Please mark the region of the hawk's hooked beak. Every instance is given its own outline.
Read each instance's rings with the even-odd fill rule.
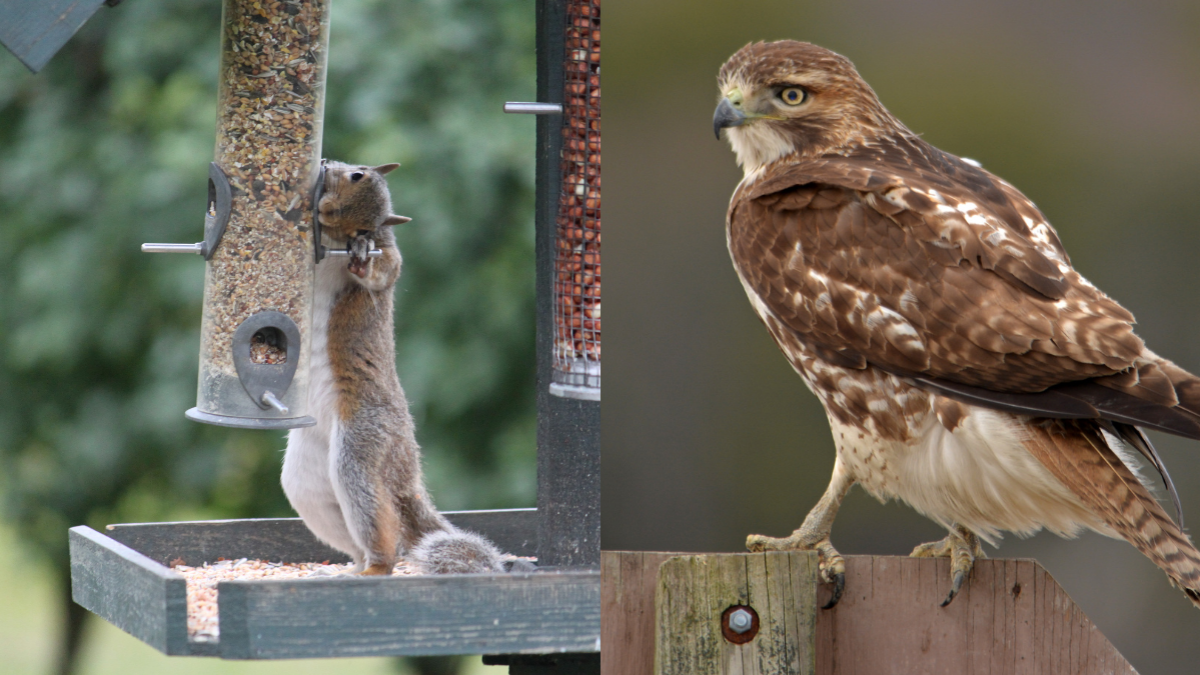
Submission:
[[[747,117],[744,112],[734,107],[728,98],[723,98],[715,110],[713,121],[713,126],[716,137],[719,141],[721,128],[740,126],[747,121]]]

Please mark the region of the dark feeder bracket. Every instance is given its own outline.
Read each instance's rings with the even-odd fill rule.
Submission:
[[[298,326],[286,315],[272,310],[252,315],[240,324],[233,337],[233,361],[240,381],[247,395],[264,411],[272,409],[282,415],[287,415],[291,412],[282,401],[294,377],[299,359],[300,334]],[[285,355],[283,362],[276,364],[253,363],[251,353],[253,337],[261,334],[263,342],[282,350]],[[186,414],[189,419],[224,426],[225,419],[193,408],[188,410]],[[263,428],[280,428],[273,425],[274,420],[268,420]]]
[[[232,190],[226,175],[214,161],[209,164],[208,195],[208,205],[205,212],[204,233],[204,240],[195,244],[149,243],[143,244],[141,248],[142,252],[155,253],[196,253],[202,255],[206,261],[211,260],[230,220],[232,203]]]
[[[110,525],[102,533],[81,525],[70,530],[72,594],[77,603],[166,654],[246,659],[459,654],[484,654],[485,663],[509,666],[511,675],[598,675],[600,640],[600,414],[598,396],[563,397],[552,376],[555,334],[554,303],[558,217],[563,183],[563,104],[506,105],[507,111],[538,113],[536,236],[537,294],[537,509],[447,513],[454,524],[483,534],[509,553],[538,556],[537,573],[231,581],[218,584],[219,638],[188,635],[185,581],[171,566],[245,557],[280,562],[347,561],[346,556],[318,542],[298,518]],[[202,324],[201,388],[189,418],[219,425],[269,429],[303,426],[307,387],[306,335],[311,318],[284,306],[257,306],[220,332],[230,360],[216,408],[204,406],[207,326]],[[227,157],[225,117],[218,120],[217,159],[211,166],[204,241],[194,244],[146,244],[143,251],[200,253],[206,260],[206,325],[215,268],[250,247],[239,210],[254,210],[253,183],[243,164]],[[568,101],[566,67],[582,20],[599,28],[598,7],[587,0],[537,0],[538,101]],[[284,203],[307,201],[303,209],[279,213],[291,225],[290,244],[303,243],[304,272],[294,285],[311,294],[311,274],[324,257],[347,256],[349,252],[323,247],[316,214],[325,178],[319,156],[324,73],[311,83],[315,146],[309,172],[294,182]],[[319,74],[325,66],[328,0],[307,0],[301,7],[323,13],[311,45]],[[277,363],[254,363],[248,349],[257,333],[286,357]],[[252,11],[253,0],[223,0],[225,24]],[[258,262],[258,256],[233,259],[245,267]],[[230,50],[222,39],[222,73]],[[270,31],[284,24],[255,22]]]

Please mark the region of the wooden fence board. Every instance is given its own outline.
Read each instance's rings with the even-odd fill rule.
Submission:
[[[907,675],[911,673],[947,673],[1005,675],[1137,675],[1135,671],[1044,569],[1031,560],[978,560],[971,578],[949,608],[938,607],[950,588],[949,560],[877,556],[847,556],[846,592],[836,608],[805,614],[798,608],[814,609],[829,598],[828,586],[815,589],[802,581],[815,573],[815,562],[801,573],[792,570],[790,584],[784,583],[780,559],[756,554],[721,554],[676,558],[670,553],[606,552],[602,555],[604,648],[603,675],[642,675],[678,672],[709,674],[794,672],[796,661],[785,645],[806,645],[805,634],[813,636],[815,672],[824,675]],[[744,597],[758,611],[764,632],[745,646],[735,647],[722,639],[712,616]],[[657,651],[646,642],[646,609],[654,601],[659,608]],[[687,636],[686,644],[664,647],[663,633]],[[659,586],[648,583],[656,565],[661,566]],[[774,609],[791,605],[794,611],[780,615]],[[789,563],[809,560],[798,556]]]

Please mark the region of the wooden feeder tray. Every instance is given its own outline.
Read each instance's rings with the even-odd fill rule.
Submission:
[[[229,659],[262,659],[453,654],[538,654],[599,652],[600,629],[600,578],[598,569],[541,569],[534,573],[361,577],[338,576],[310,578],[224,581],[218,584],[219,639],[189,639],[187,627],[186,581],[166,565],[178,561],[194,566],[223,559],[261,559],[273,562],[349,562],[349,558],[317,541],[300,519],[249,519],[239,520],[108,525],[104,534],[82,525],[69,530],[73,600],[166,655],[213,656]],[[522,556],[536,555],[537,509],[455,512],[444,514],[457,526],[484,534],[503,550]]]

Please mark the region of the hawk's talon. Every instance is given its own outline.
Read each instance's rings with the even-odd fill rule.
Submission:
[[[948,606],[960,591],[966,576],[962,571],[955,571],[952,584],[952,587],[947,597],[939,606],[944,607]]]
[[[802,528],[786,538],[775,538],[762,535],[748,535],[745,547],[751,552],[780,551],[816,551],[818,555],[818,574],[823,583],[834,584],[833,595],[823,609],[829,609],[836,605],[843,593],[845,585],[845,560],[832,545],[828,537],[804,533]]]
[[[946,557],[951,559],[952,587],[947,597],[939,606],[947,607],[960,591],[967,577],[973,568],[974,561],[978,558],[986,557],[979,539],[974,533],[961,526],[957,526],[942,540],[922,544],[915,547],[910,556],[931,558]]]
[[[832,595],[828,602],[821,607],[824,611],[832,608],[837,605],[843,593],[845,585],[845,573],[835,573],[833,582],[834,586]]]

